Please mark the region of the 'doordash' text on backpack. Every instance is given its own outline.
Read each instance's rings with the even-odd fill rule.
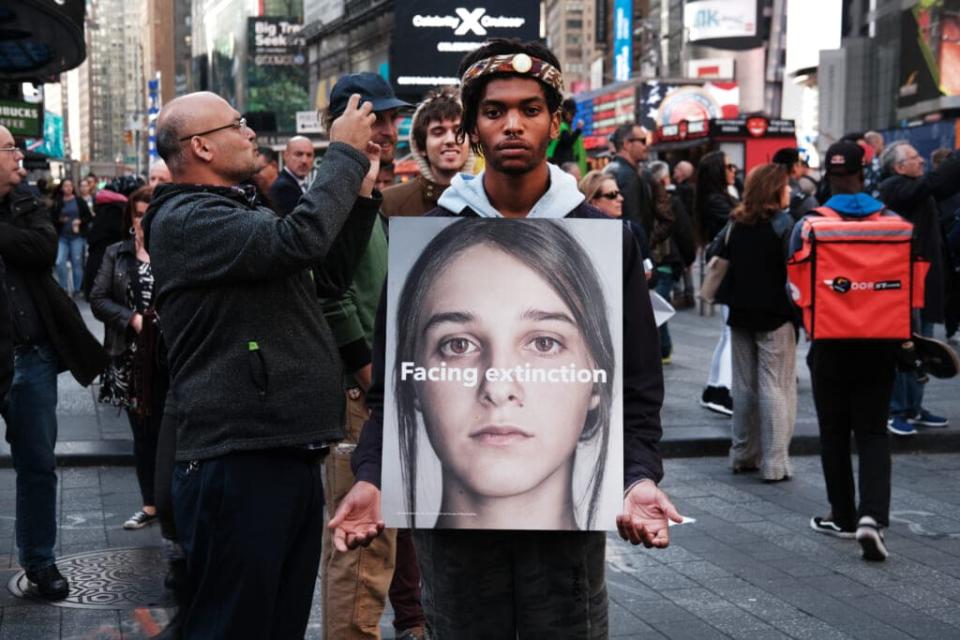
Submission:
[[[911,335],[911,310],[923,306],[924,280],[930,263],[916,259],[912,250],[913,225],[901,217],[880,211],[863,218],[845,218],[832,209],[822,207],[803,220],[801,248],[790,258],[787,265],[788,279],[794,301],[802,311],[804,325],[810,339],[909,339]]]

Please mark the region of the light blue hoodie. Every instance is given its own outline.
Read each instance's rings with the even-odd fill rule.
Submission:
[[[884,209],[883,203],[863,192],[854,194],[840,194],[832,196],[823,206],[832,209],[845,217],[854,218],[863,218]],[[789,255],[793,255],[802,245],[802,236],[803,218],[796,223],[791,234],[789,245]],[[814,211],[806,215],[817,215]]]
[[[548,163],[550,174],[550,184],[547,191],[529,211],[527,218],[562,218],[566,216],[584,201],[584,195],[578,190],[576,180],[558,167]],[[456,175],[438,200],[438,206],[458,214],[468,207],[482,217],[492,218],[503,216],[490,202],[483,186],[484,171],[475,176],[460,174]]]

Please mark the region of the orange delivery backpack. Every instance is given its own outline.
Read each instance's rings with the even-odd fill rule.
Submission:
[[[916,258],[912,250],[913,225],[899,216],[880,211],[863,218],[845,218],[830,208],[821,207],[814,210],[820,216],[809,216],[802,221],[802,247],[787,262],[787,276],[793,301],[801,310],[805,329],[810,340],[851,339],[889,339],[906,340],[911,337],[911,309],[923,307],[924,282],[930,263]]]

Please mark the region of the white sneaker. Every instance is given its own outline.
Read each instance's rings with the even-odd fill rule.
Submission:
[[[863,551],[863,559],[870,561],[884,561],[889,555],[885,545],[883,535],[880,528],[875,519],[869,516],[864,516],[860,518],[856,532],[856,538],[860,545]]]

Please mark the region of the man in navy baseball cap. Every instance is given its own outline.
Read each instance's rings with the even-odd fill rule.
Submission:
[[[864,151],[858,143],[847,141],[840,141],[830,146],[826,153],[824,167],[827,175],[833,175],[842,176],[855,174],[863,171],[864,163]]]
[[[359,94],[362,102],[371,102],[377,119],[373,127],[374,134],[372,141],[381,146],[381,164],[393,161],[398,134],[395,122],[398,109],[413,107],[410,104],[397,98],[390,84],[381,76],[375,73],[365,72],[343,75],[335,84],[330,93],[328,110],[325,116],[325,122],[331,122],[344,112],[351,94]]]
[[[395,613],[394,624],[397,637],[421,637],[424,623],[419,590],[420,577],[410,533],[400,537],[395,529],[386,531],[368,546],[350,553],[336,553],[329,529],[325,529],[321,562],[324,637],[329,638],[355,638],[378,637],[379,621],[389,595]],[[342,298],[326,300],[322,309],[339,348],[345,371],[346,438],[332,453],[325,467],[326,509],[333,515],[347,489],[356,482],[349,465],[351,446],[356,446],[367,413],[365,399],[372,380],[371,350],[377,306],[386,277],[387,243],[385,220],[381,218],[374,226],[348,291]],[[380,166],[392,161],[398,136],[396,124],[398,110],[411,105],[397,98],[388,82],[375,73],[357,73],[341,77],[331,91],[325,122],[331,122],[343,112],[351,95],[360,94],[361,103],[370,102],[376,117],[372,130],[372,140],[380,147]]]

